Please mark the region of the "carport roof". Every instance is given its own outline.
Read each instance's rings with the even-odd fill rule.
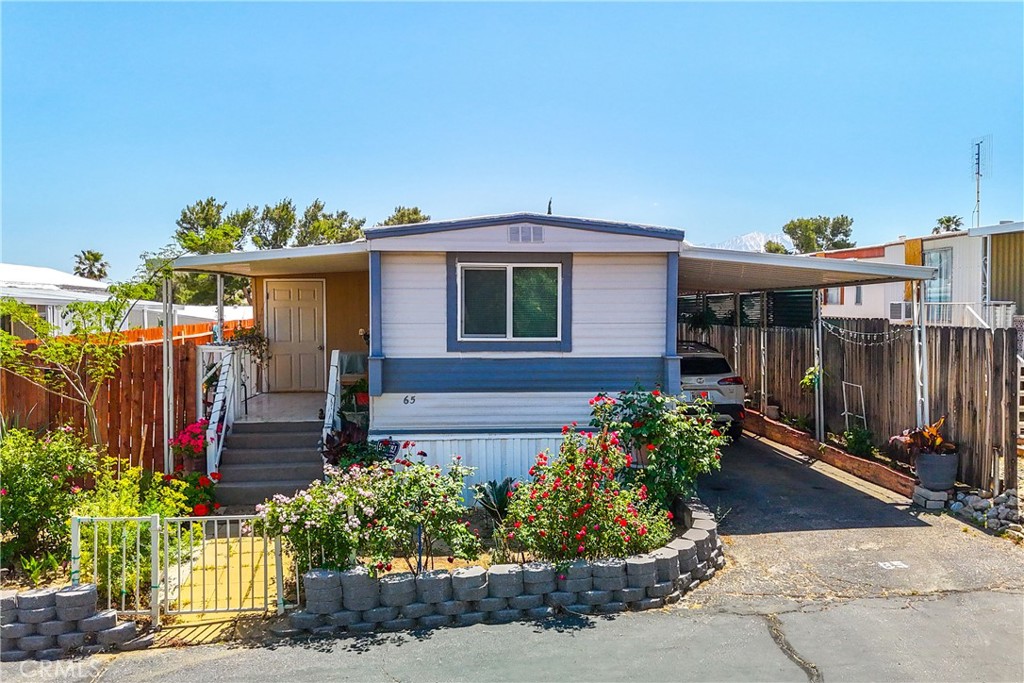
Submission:
[[[183,256],[174,260],[172,264],[173,270],[256,277],[298,275],[318,273],[369,271],[368,247],[365,239],[352,242],[327,245],[201,255]]]
[[[679,270],[679,292],[713,292],[722,293],[810,289],[931,279],[937,269],[930,267],[860,261],[853,259],[829,259],[807,256],[737,251],[694,246],[685,243],[680,247]]]

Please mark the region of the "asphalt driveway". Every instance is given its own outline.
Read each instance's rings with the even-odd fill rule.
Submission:
[[[725,569],[670,609],[605,618],[565,618],[554,621],[336,639],[238,643],[161,650],[90,659],[59,671],[61,680],[134,681],[192,680],[243,681],[368,680],[377,681],[489,680],[502,681],[706,680],[823,681],[1024,681],[1024,549],[968,527],[948,516],[913,512],[907,500],[774,445],[747,437],[723,456],[723,471],[701,482],[701,499],[720,515],[728,562]],[[3,679],[39,679],[48,674],[42,668],[4,664]]]

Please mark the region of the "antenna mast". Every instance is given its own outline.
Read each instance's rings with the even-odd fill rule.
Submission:
[[[972,217],[973,227],[980,227],[981,187],[981,181],[984,176],[989,174],[992,145],[992,135],[986,135],[972,140],[972,172],[975,183],[976,199]]]

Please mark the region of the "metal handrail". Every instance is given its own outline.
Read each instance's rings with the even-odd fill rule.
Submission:
[[[321,447],[326,446],[328,438],[335,425],[335,419],[338,408],[339,393],[341,373],[340,374],[341,356],[340,350],[334,349],[331,353],[324,413],[324,418],[321,437]]]
[[[207,447],[207,472],[213,472],[218,470],[225,439],[232,426],[234,418],[234,408],[236,387],[235,374],[236,355],[232,349],[227,349],[220,359],[220,372],[206,435]]]

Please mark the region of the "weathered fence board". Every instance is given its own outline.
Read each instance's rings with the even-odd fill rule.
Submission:
[[[933,420],[946,414],[946,434],[961,447],[959,480],[975,486],[991,488],[995,477],[1012,487],[1017,478],[1015,392],[1017,384],[1016,331],[1012,329],[989,330],[973,328],[927,327],[930,408]],[[826,331],[823,335],[822,353],[824,373],[823,384],[826,430],[835,433],[844,432],[842,381],[863,386],[865,419],[877,445],[884,445],[888,437],[914,425],[916,418],[913,344],[909,326],[890,325],[886,320],[852,319],[828,319],[831,324],[858,334],[850,335],[858,344]],[[803,391],[798,384],[808,368],[814,365],[812,329],[772,328],[767,329],[767,382],[769,401],[790,416],[812,416],[813,392]],[[760,389],[760,332],[759,328],[713,326],[708,341],[730,358],[745,381],[751,397]],[[859,397],[849,394],[851,412],[857,412]],[[739,354],[734,353],[733,341],[739,336]]]

